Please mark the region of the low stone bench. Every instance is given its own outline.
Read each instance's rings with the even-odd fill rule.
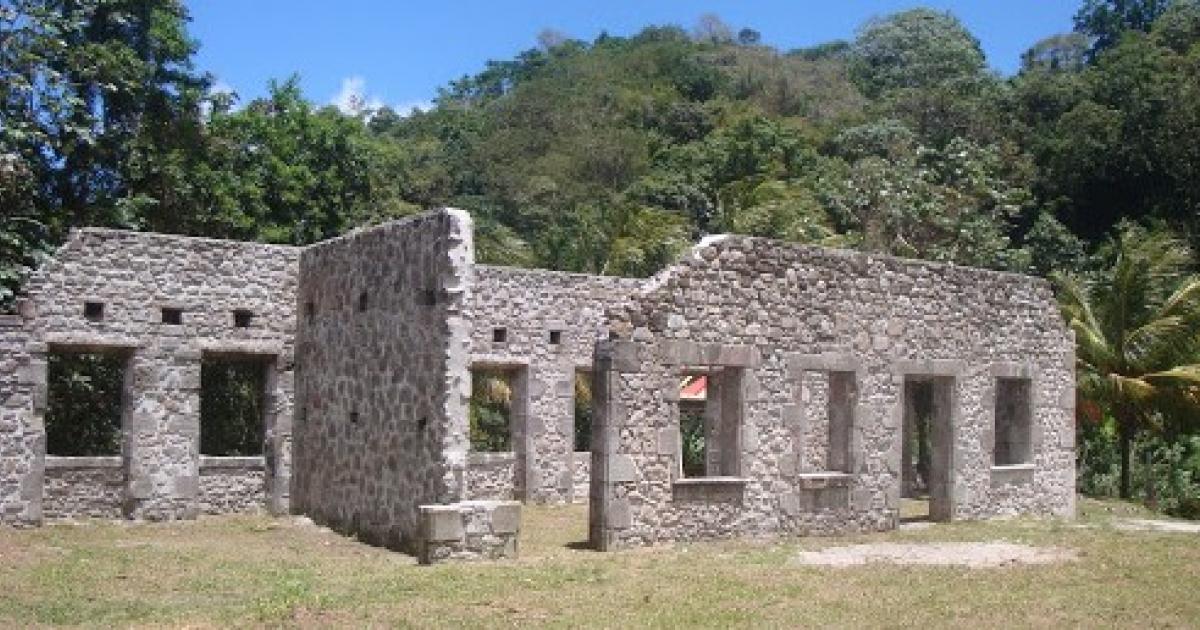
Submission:
[[[467,501],[445,505],[425,505],[419,507],[420,539],[418,543],[418,559],[421,564],[431,564],[452,560],[490,560],[517,557],[521,512],[520,502],[511,501],[481,500]]]

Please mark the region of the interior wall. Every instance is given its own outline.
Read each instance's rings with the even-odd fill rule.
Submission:
[[[474,267],[474,289],[468,302],[472,320],[471,361],[478,364],[519,365],[527,367],[527,412],[522,443],[522,469],[518,477],[523,487],[514,491],[533,503],[562,503],[585,499],[575,491],[579,469],[574,460],[574,378],[577,369],[590,369],[594,343],[607,337],[607,309],[627,302],[643,281],[635,279],[478,265]],[[504,329],[504,341],[496,341],[495,330]]]
[[[416,552],[419,505],[449,503],[464,499],[469,446],[467,421],[470,391],[469,318],[465,304],[470,288],[473,250],[470,217],[458,210],[442,210],[360,231],[304,249],[300,261],[297,399],[301,407],[295,429],[293,510],[379,545]]]

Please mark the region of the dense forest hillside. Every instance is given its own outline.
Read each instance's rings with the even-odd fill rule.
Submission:
[[[1067,311],[1079,335],[1110,335],[1081,350],[1081,413],[1111,435],[1096,442],[1107,449],[1120,433],[1123,493],[1128,494],[1132,439],[1160,439],[1179,462],[1194,456],[1195,488],[1200,488],[1200,442],[1182,442],[1200,409],[1198,337],[1200,298],[1190,290],[1200,229],[1200,0],[1083,0],[1073,30],[1032,43],[1014,77],[991,72],[977,39],[951,14],[918,8],[872,19],[853,38],[790,51],[773,48],[752,28],[703,15],[692,28],[650,26],[629,37],[602,35],[589,43],[548,29],[528,51],[446,84],[431,110],[407,115],[361,105],[349,113],[306,101],[297,76],[272,83],[266,98],[243,102],[233,94],[211,92],[212,78],[192,64],[198,44],[187,33],[187,10],[179,0],[5,0],[0,7],[0,303],[10,304],[21,278],[74,226],[97,225],[282,243],[310,243],[360,226],[447,204],[470,210],[478,225],[478,256],[484,262],[636,276],[652,274],[706,233],[734,232],[1060,277],[1081,310]],[[1151,247],[1180,252],[1165,275]],[[1085,451],[1085,465],[1102,466],[1111,453]],[[1147,355],[1149,334],[1175,352]],[[1097,492],[1110,482],[1096,472]],[[1138,276],[1157,288],[1141,290]]]
[[[766,45],[752,28],[735,29],[708,15],[692,29],[656,25],[628,38],[604,35],[589,43],[546,30],[536,47],[445,85],[432,110],[403,117],[388,109],[344,112],[306,102],[295,77],[271,85],[269,98],[245,102],[208,91],[210,79],[190,63],[198,44],[187,37],[185,7],[171,0],[62,2],[21,0],[0,12],[3,125],[0,137],[4,286],[14,289],[17,272],[74,225],[99,225],[303,244],[369,223],[444,204],[472,210],[480,225],[480,258],[489,262],[618,274],[649,275],[704,233],[737,232],[1037,273],[1080,268],[1088,244],[1100,241],[1122,220],[1160,221],[1193,235],[1200,201],[1200,133],[1200,10],[1194,2],[1089,2],[1081,7],[1075,33],[1053,34],[1031,46],[1016,77],[1001,77],[989,70],[977,39],[952,15],[919,8],[871,20],[853,39],[785,52]]]

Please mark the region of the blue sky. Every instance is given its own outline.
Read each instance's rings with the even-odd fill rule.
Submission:
[[[529,0],[414,2],[379,0],[187,0],[192,16],[191,32],[201,43],[196,65],[216,75],[220,86],[235,90],[244,101],[264,93],[267,80],[299,73],[306,96],[319,103],[334,102],[352,93],[375,105],[384,104],[400,109],[429,102],[446,82],[480,70],[487,59],[504,59],[535,45],[537,33],[548,27],[588,41],[604,30],[615,35],[630,35],[649,24],[675,24],[691,29],[701,14],[715,13],[736,30],[746,25],[762,33],[764,43],[787,49],[851,37],[865,19],[919,5],[953,11],[981,41],[993,68],[1008,74],[1016,70],[1021,52],[1044,36],[1070,30],[1072,16],[1082,0],[971,0],[924,2],[845,0],[794,0],[685,2],[681,0],[631,0],[534,2]]]

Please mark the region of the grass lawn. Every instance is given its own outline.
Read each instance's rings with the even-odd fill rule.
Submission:
[[[954,524],[865,536],[693,544],[603,554],[577,548],[586,531],[585,507],[527,508],[519,561],[418,567],[410,557],[370,547],[291,518],[233,516],[170,524],[107,522],[61,523],[34,530],[0,529],[0,627],[24,627],[40,625],[336,626],[686,626],[1159,627],[1200,627],[1200,534],[1118,531],[1108,523],[1113,516],[1148,516],[1129,504],[1081,501],[1078,522],[1024,520]],[[994,540],[1073,548],[1080,555],[1076,562],[985,569],[875,565],[841,568],[799,566],[791,560],[797,551],[861,542],[984,541]]]

